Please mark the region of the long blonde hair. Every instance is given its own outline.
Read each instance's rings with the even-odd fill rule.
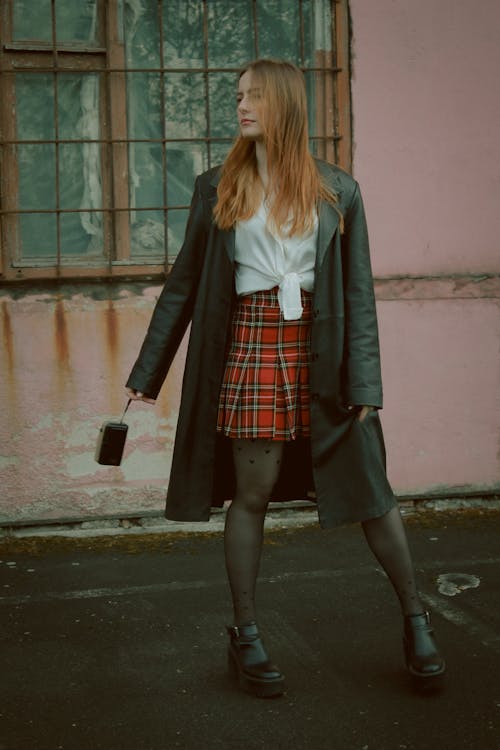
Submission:
[[[247,72],[251,73],[252,87],[259,90],[259,99],[255,104],[264,133],[269,180],[266,194],[272,198],[268,221],[280,230],[286,226],[289,235],[302,234],[311,229],[314,223],[315,209],[320,198],[336,205],[337,197],[334,191],[323,181],[309,149],[306,89],[303,73],[291,62],[271,59],[259,59],[249,64],[240,71],[240,77]],[[239,135],[224,162],[218,187],[218,199],[214,209],[214,217],[219,229],[230,229],[239,221],[249,219],[257,210],[262,197],[263,187],[258,173],[255,142]]]

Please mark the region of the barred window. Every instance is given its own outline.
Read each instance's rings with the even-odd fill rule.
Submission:
[[[90,0],[6,0],[2,3],[0,148],[1,152],[1,279],[7,281],[56,278],[149,276],[165,272],[181,246],[195,175],[223,160],[237,131],[235,96],[239,68],[254,57],[270,56],[290,59],[305,71],[309,103],[311,147],[314,154],[349,168],[350,160],[347,0]]]

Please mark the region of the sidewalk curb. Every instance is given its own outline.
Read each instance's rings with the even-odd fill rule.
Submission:
[[[223,532],[225,519],[225,509],[214,509],[209,522],[183,522],[169,521],[158,511],[131,513],[113,516],[89,519],[59,519],[28,522],[24,521],[0,522],[0,539],[47,537],[87,538],[107,536],[132,536],[150,534],[207,534]],[[430,512],[435,513],[455,511],[491,511],[500,512],[500,498],[497,494],[478,497],[443,497],[399,498],[399,503],[403,516],[412,516]],[[315,503],[303,501],[295,501],[290,503],[271,503],[266,518],[265,529],[286,529],[317,524],[318,520]]]

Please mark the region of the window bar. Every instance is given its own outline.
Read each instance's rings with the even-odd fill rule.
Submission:
[[[162,139],[133,139],[121,136],[118,129],[113,126],[113,87],[112,74],[125,74],[136,71],[126,67],[122,56],[110,49],[119,42],[116,36],[117,24],[116,0],[104,4],[107,18],[107,43],[108,57],[104,68],[92,62],[83,69],[88,73],[104,73],[107,90],[107,137],[96,139],[60,139],[58,85],[61,75],[75,72],[75,68],[67,64],[65,55],[58,54],[55,0],[51,0],[52,46],[53,67],[35,68],[32,73],[52,73],[54,89],[54,120],[55,138],[45,140],[3,139],[3,147],[19,143],[54,144],[56,175],[56,208],[34,210],[22,209],[12,210],[0,207],[0,214],[55,213],[57,232],[57,276],[64,275],[61,214],[82,212],[90,209],[61,209],[60,179],[61,149],[62,143],[101,143],[111,157],[115,148],[134,142],[154,143],[159,141],[162,145],[163,177],[163,206],[145,207],[137,210],[162,210],[166,213],[168,226],[169,209],[182,209],[188,206],[168,206],[166,201],[168,189],[167,160],[166,144],[180,139],[166,137],[165,118],[162,124]],[[330,80],[331,95],[335,92],[338,101],[333,102],[334,129],[331,133],[332,122],[322,135],[312,136],[312,140],[324,144],[322,148],[334,149],[335,159],[349,165],[349,139],[345,137],[349,127],[349,87],[346,75],[348,68],[348,47],[343,45],[337,49],[336,40],[338,31],[346,37],[348,33],[347,5],[344,0],[331,0],[332,20],[331,26],[333,59],[329,59],[330,66],[325,65],[326,60],[311,60],[312,64],[306,68],[305,47],[305,16],[306,10],[304,0],[298,0],[299,6],[301,68],[310,73],[321,73]],[[191,73],[200,72],[204,75],[206,100],[207,134],[205,138],[182,138],[182,142],[186,143],[203,141],[206,145],[208,159],[211,166],[211,143],[231,142],[228,138],[211,137],[209,85],[211,72],[237,72],[237,68],[209,68],[208,63],[208,45],[207,0],[204,1],[204,67],[196,68],[166,68],[162,41],[160,55],[161,68],[136,69],[142,73],[157,72],[164,84],[166,74],[170,71]],[[110,173],[112,202],[108,190],[106,203],[101,210],[104,216],[108,216],[114,233],[114,217],[124,217],[130,208],[121,191],[113,195],[116,189],[116,174],[113,178],[113,159],[109,158],[107,168]],[[252,0],[252,7],[255,55],[259,56],[259,32],[258,25],[259,7],[256,0]],[[109,237],[103,249],[108,263],[108,272],[111,277],[113,270],[113,247]],[[25,66],[17,66],[14,61],[14,69],[1,71],[14,76],[18,69],[25,71]],[[164,108],[165,88],[162,84],[161,93]],[[160,38],[164,33],[164,27],[160,23]],[[168,263],[168,245],[164,251]],[[165,234],[165,243],[168,243],[168,230]],[[159,5],[163,7],[163,0],[158,0]],[[343,74],[334,78],[335,73]]]
[[[56,201],[56,241],[57,245],[56,252],[56,272],[58,277],[60,273],[61,261],[61,249],[60,184],[59,168],[60,156],[59,132],[58,81],[58,54],[56,42],[57,35],[56,21],[55,0],[51,0],[52,49],[53,65],[54,105],[54,123],[55,145],[55,179]]]
[[[330,119],[333,135],[337,135],[339,131],[339,121],[338,98],[336,95],[339,75],[333,72],[331,73],[331,85],[326,87],[331,95],[332,107],[332,115]],[[332,0],[330,7],[330,15],[331,19],[330,28],[330,46],[332,51],[329,56],[329,62],[331,70],[333,71],[336,64],[337,55],[336,32],[337,17],[336,16],[337,8],[335,0]],[[334,138],[333,142],[325,142],[325,155],[331,153],[334,163],[338,164],[338,153],[337,142]],[[328,73],[324,73],[325,83],[326,85]]]
[[[120,212],[125,212],[130,211],[130,207],[114,207],[110,209],[98,209],[91,207],[83,207],[79,208],[58,209],[60,214],[75,213],[86,213],[93,212],[97,213]],[[39,214],[53,214],[55,213],[54,209],[13,209],[11,210],[4,210],[0,212],[2,215],[21,214],[30,214],[34,213]],[[155,211],[162,210],[163,206],[157,205],[146,206],[134,208],[134,211],[138,212]],[[182,209],[189,209],[189,205],[185,204],[183,205],[174,205],[170,207],[175,210]]]
[[[334,40],[338,40],[334,47],[335,55],[333,60],[334,70],[342,74],[336,75],[335,84],[335,134],[337,138],[334,143],[336,163],[341,163],[348,171],[352,166],[351,138],[347,135],[351,133],[351,110],[349,43],[350,33],[348,4],[343,0],[343,2],[335,2],[332,7],[332,33]]]
[[[105,68],[101,67],[86,67],[81,69],[81,72],[88,73],[102,73],[102,72],[127,74],[132,73],[187,73],[191,74],[196,73],[228,73],[232,72],[238,74],[242,66],[231,67],[171,68],[167,67],[163,68],[158,67],[144,68],[127,68],[119,65]],[[2,74],[10,74],[29,71],[33,74],[37,74],[50,73],[54,72],[54,67],[38,67],[35,69],[18,65],[9,70],[3,70]],[[317,65],[313,65],[306,68],[307,72],[341,72],[343,68],[332,68],[331,66]],[[58,75],[71,74],[75,74],[75,68],[63,68],[59,65],[58,70]]]
[[[254,40],[255,58],[257,59],[259,56],[259,43],[258,28],[257,5],[257,0],[252,0],[252,12],[254,32]]]
[[[128,183],[120,176],[128,173],[128,148],[127,114],[126,110],[127,102],[127,63],[125,57],[125,46],[123,20],[117,0],[113,0],[108,4],[108,53],[106,68],[109,81],[109,120],[111,168],[110,176],[112,181],[112,208],[117,205],[130,208],[130,193]],[[113,211],[113,242],[110,255],[110,269],[112,273],[114,261],[130,261],[131,234],[130,229],[130,215]]]
[[[328,161],[335,161],[335,151],[332,139],[335,129],[333,120],[335,115],[334,102],[334,83],[331,78],[333,74],[326,71],[332,71],[332,51],[335,40],[330,35],[330,43],[315,44],[314,62],[316,67],[324,68],[324,72],[314,72],[311,77],[311,84],[314,88],[315,102],[315,125],[321,134],[322,140],[319,141],[319,148],[315,151],[319,157]],[[313,15],[314,30],[318,19]],[[334,10],[330,1],[330,14]]]
[[[162,185],[163,207],[164,257],[164,264],[165,272],[168,272],[169,260],[169,248],[168,225],[169,215],[167,199],[168,191],[168,177],[167,173],[168,165],[167,153],[166,124],[165,80],[164,49],[163,7],[163,0],[158,0],[158,13],[160,56],[160,64],[161,68],[160,77],[160,109],[162,121],[161,125],[162,143],[161,147],[162,165]]]
[[[112,18],[111,3],[107,2],[105,6],[105,26],[103,30],[106,47],[106,59],[104,73],[104,80],[106,99],[106,133],[107,139],[100,142],[105,144],[106,160],[108,172],[109,186],[107,191],[103,191],[102,197],[103,201],[103,251],[107,268],[108,276],[112,276],[113,247],[115,242],[114,207],[114,187],[115,183],[111,126],[112,121],[111,88],[109,57],[111,24],[114,19],[118,26],[116,11]],[[104,233],[104,223],[107,215],[106,240]],[[102,122],[100,132],[102,136]]]
[[[206,137],[207,158],[208,162],[208,169],[212,166],[210,137],[211,131],[209,91],[209,67],[208,46],[209,42],[208,37],[208,6],[207,2],[204,2],[203,7],[203,34],[204,66],[203,77],[204,75],[205,98]]]
[[[303,0],[299,0],[299,23],[300,45],[300,63],[303,69],[305,66],[305,60],[306,56],[305,47],[305,34],[304,27],[305,29],[304,12],[304,5]]]
[[[109,138],[90,139],[45,139],[41,140],[27,139],[2,139],[2,145],[53,144],[102,144],[107,145],[125,143],[190,143],[208,142],[209,141],[216,143],[231,143],[232,139],[229,137],[206,137],[197,136],[189,138],[117,138],[113,139]],[[333,135],[327,139],[340,140],[341,135]],[[314,136],[310,135],[311,139],[324,139],[324,136]]]

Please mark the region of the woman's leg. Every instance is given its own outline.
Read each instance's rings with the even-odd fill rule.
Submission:
[[[383,516],[366,521],[362,523],[363,530],[368,543],[373,553],[386,572],[397,594],[404,615],[413,615],[422,613],[424,608],[418,594],[414,568],[412,561],[405,530],[399,507],[396,506]]]
[[[370,548],[386,572],[398,596],[404,617],[404,634],[403,641],[407,668],[414,677],[425,685],[430,677],[432,681],[444,673],[446,665],[437,648],[429,615],[424,609],[417,590],[414,567],[412,562],[405,530],[399,509],[397,506],[382,517],[363,522],[362,526]]]
[[[284,443],[280,441],[240,439],[232,440],[236,479],[236,494],[226,514],[224,541],[226,567],[232,595],[234,614],[234,625],[241,626],[256,621],[255,602],[255,587],[260,561],[263,537],[263,525],[270,495],[278,477],[282,456]]]

